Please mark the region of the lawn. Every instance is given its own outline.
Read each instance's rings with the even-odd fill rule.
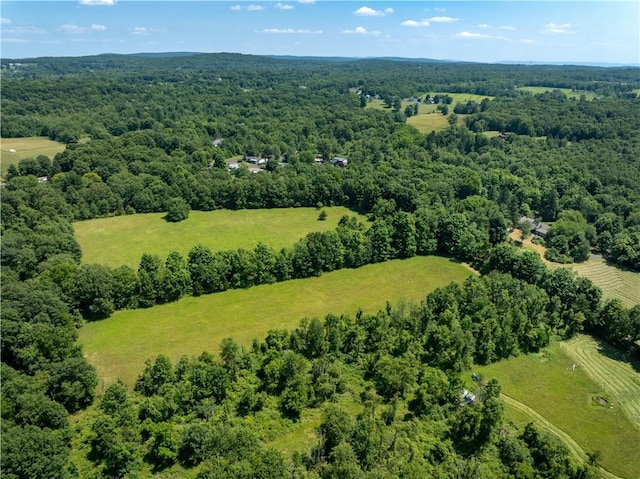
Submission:
[[[197,355],[204,351],[217,353],[221,339],[232,336],[245,348],[250,347],[253,338],[263,338],[269,330],[277,328],[295,328],[303,317],[324,317],[328,312],[353,314],[360,308],[367,312],[374,312],[385,307],[387,300],[394,303],[404,300],[420,302],[431,290],[454,281],[462,282],[472,273],[467,268],[446,258],[431,256],[392,261],[365,266],[358,269],[346,269],[324,274],[320,277],[297,280],[197,297],[186,297],[177,302],[146,309],[119,311],[110,318],[102,321],[87,323],[80,329],[80,341],[90,362],[96,366],[101,380],[101,389],[119,378],[131,387],[142,370],[145,360],[163,352],[176,361],[182,354]]]
[[[598,96],[593,92],[584,90],[580,91],[581,90],[575,91],[569,88],[562,88],[539,86],[528,86],[526,87],[520,87],[519,90],[531,92],[532,94],[536,94],[543,93],[548,91],[559,90],[563,92],[568,98],[573,99],[578,99],[584,94],[587,100],[594,100]]]
[[[75,235],[83,251],[83,262],[103,264],[116,267],[124,264],[136,269],[143,253],[157,254],[164,260],[169,253],[175,250],[186,256],[191,248],[197,244],[203,244],[214,250],[234,250],[239,248],[252,249],[261,241],[277,250],[291,246],[311,231],[325,231],[334,229],[343,215],[358,216],[363,222],[367,219],[344,207],[326,207],[327,220],[318,221],[320,211],[314,208],[300,208],[243,210],[191,211],[187,220],[171,224],[163,219],[164,213],[140,214],[96,219],[74,223]]]
[[[17,164],[20,160],[41,155],[48,156],[51,160],[56,154],[65,150],[66,146],[65,144],[53,141],[46,137],[27,137],[25,138],[2,138],[0,150],[1,176],[4,177],[10,164]],[[15,153],[10,152],[15,149]]]
[[[482,374],[486,378],[496,378],[500,382],[507,406],[507,416],[521,426],[532,420],[540,424],[545,429],[556,432],[560,437],[566,434],[565,440],[573,452],[582,457],[587,453],[600,452],[600,465],[612,474],[629,479],[637,477],[637,466],[640,462],[640,405],[637,399],[640,395],[640,377],[638,365],[610,359],[611,351],[603,355],[598,343],[590,337],[581,335],[569,341],[554,344],[537,354],[524,355],[487,366],[476,367],[474,372]]]

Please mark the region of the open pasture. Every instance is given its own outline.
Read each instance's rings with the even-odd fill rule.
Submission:
[[[313,208],[297,208],[242,210],[191,211],[187,219],[177,223],[169,223],[163,219],[164,213],[140,214],[96,219],[74,223],[75,235],[83,251],[83,262],[104,264],[115,267],[122,265],[137,268],[143,253],[158,254],[163,260],[172,251],[177,251],[185,257],[193,246],[201,243],[214,251],[243,249],[253,249],[260,241],[277,250],[290,246],[310,232],[334,230],[343,215],[358,216],[363,222],[367,219],[344,207],[326,207],[327,217],[324,221],[317,220],[321,210]]]
[[[436,95],[447,95],[453,98],[452,104],[448,105],[451,111],[456,104],[457,103],[465,103],[469,101],[475,101],[479,104],[484,98],[492,99],[495,97],[484,95],[480,95],[468,93],[433,92],[428,92],[432,97]],[[385,107],[383,100],[379,99],[373,99],[367,103],[367,108],[379,109],[383,110],[388,108]],[[436,110],[437,105],[433,104],[428,104],[421,101],[419,108],[419,114],[428,113]],[[413,101],[403,99],[401,105],[401,112],[408,106],[413,106]],[[426,93],[418,95],[422,101],[427,96]]]
[[[523,355],[486,366],[476,367],[475,372],[482,374],[486,379],[495,378],[500,382],[507,406],[507,416],[521,426],[531,421],[554,433],[564,440],[573,453],[584,459],[587,453],[600,453],[599,461],[604,469],[617,476],[630,479],[637,476],[637,466],[640,462],[640,449],[637,438],[640,434],[640,408],[636,402],[640,394],[640,375],[631,363],[616,361],[601,353],[595,340],[588,336],[581,335],[567,342],[556,343],[536,354]]]
[[[1,173],[4,178],[10,164],[16,164],[22,159],[34,157],[41,155],[48,156],[51,160],[56,154],[65,150],[66,146],[65,144],[53,141],[46,137],[28,137],[24,138],[1,138],[0,155]]]
[[[602,259],[592,259],[583,263],[573,264],[569,266],[579,275],[588,278],[597,286],[602,289],[604,298],[611,299],[616,298],[621,300],[625,306],[630,307],[640,304],[640,273],[621,269],[609,263]]]
[[[432,97],[436,95],[447,95],[453,98],[453,102],[449,105],[451,108],[458,103],[465,103],[469,101],[474,101],[478,103],[482,102],[483,99],[487,98],[491,101],[494,97],[493,96],[472,94],[470,93],[462,93],[440,92],[431,92],[429,93]]]
[[[419,131],[422,133],[430,133],[433,131],[440,131],[446,129],[449,125],[448,121],[449,119],[449,115],[445,116],[440,112],[435,112],[433,113],[416,115],[407,119],[407,124],[414,126]],[[465,115],[459,114],[457,120],[457,125],[463,124]]]
[[[568,98],[573,99],[579,99],[584,94],[587,100],[594,100],[598,96],[593,92],[584,90],[580,91],[576,91],[569,88],[562,88],[539,86],[527,86],[525,87],[520,87],[518,90],[527,91],[533,94],[537,94],[544,93],[549,91],[558,90],[562,91]]]
[[[431,256],[399,260],[365,266],[358,269],[345,269],[324,274],[319,277],[289,281],[239,290],[234,290],[198,297],[185,297],[177,302],[146,309],[118,311],[107,320],[87,323],[80,329],[80,340],[87,358],[96,367],[103,387],[119,379],[131,387],[143,369],[145,360],[163,353],[175,361],[183,354],[197,355],[204,351],[218,353],[221,340],[232,336],[243,348],[249,348],[254,338],[263,339],[270,329],[295,328],[303,317],[323,317],[332,312],[338,314],[355,314],[360,308],[367,312],[374,312],[385,307],[387,300],[395,304],[403,300],[419,302],[431,291],[455,281],[460,283],[473,273],[465,267],[446,258]]]
[[[581,276],[589,279],[602,290],[604,299],[620,299],[627,308],[640,304],[640,273],[622,269],[602,259],[590,259],[582,263],[562,264],[550,262],[543,257],[547,249],[542,245],[531,243],[531,237],[521,241],[521,233],[520,229],[515,229],[510,233],[510,237],[515,243],[539,253],[546,266],[550,268],[568,267]]]

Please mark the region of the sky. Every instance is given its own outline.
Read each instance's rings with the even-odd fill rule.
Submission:
[[[30,58],[44,56],[79,56],[109,53],[172,52],[232,52],[261,55],[365,57],[395,57],[484,62],[516,61],[526,63],[591,63],[640,64],[640,1],[452,1],[427,2],[410,0],[374,1],[296,0],[288,1],[234,0],[230,1],[88,0],[37,1],[29,0],[0,0],[1,57],[6,58]]]

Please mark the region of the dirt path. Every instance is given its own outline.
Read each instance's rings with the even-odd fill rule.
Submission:
[[[575,440],[561,429],[557,427],[543,417],[535,410],[511,397],[501,394],[501,397],[506,404],[530,417],[540,428],[555,435],[561,439],[576,459],[583,463],[587,460],[587,454]],[[613,474],[600,467],[599,468],[602,477],[606,479],[621,479],[620,477]]]

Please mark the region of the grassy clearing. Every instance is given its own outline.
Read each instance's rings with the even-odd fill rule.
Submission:
[[[499,131],[495,130],[489,130],[491,131],[486,131],[482,132],[485,137],[491,138],[499,136],[502,133]]]
[[[319,210],[312,208],[296,208],[249,210],[219,210],[207,212],[191,211],[188,219],[177,223],[170,223],[163,220],[164,213],[155,213],[103,218],[74,223],[75,235],[82,249],[84,262],[104,264],[112,266],[127,265],[136,269],[143,253],[157,254],[163,259],[172,251],[177,251],[186,256],[193,245],[202,244],[214,250],[253,249],[260,241],[278,250],[283,247],[288,247],[311,231],[326,231],[334,229],[343,215],[357,216],[365,222],[366,218],[344,207],[324,207],[328,215],[326,220],[318,221]]]
[[[465,103],[468,101],[474,101],[478,103],[482,102],[483,99],[488,98],[490,101],[496,97],[485,95],[480,95],[468,93],[462,93],[440,92],[429,92],[432,97],[436,95],[447,95],[453,98],[453,102],[450,106],[451,108],[457,104],[455,103]]]
[[[521,241],[521,230],[515,229],[509,236],[515,243],[539,253],[544,263],[550,268],[568,267],[575,271],[578,275],[589,279],[602,290],[604,299],[620,299],[626,307],[632,307],[640,303],[640,273],[624,270],[601,259],[590,259],[582,263],[576,263],[564,265],[548,261],[544,257],[546,249],[543,245],[532,244],[531,237]]]
[[[578,364],[590,378],[604,389],[609,397],[615,398],[615,407],[619,407],[640,432],[640,375],[640,364],[622,356],[613,348],[586,335],[581,335],[560,344],[562,350]]]
[[[414,126],[419,131],[422,133],[429,133],[433,131],[441,131],[446,129],[449,125],[448,120],[449,116],[442,115],[441,111],[432,113],[415,115],[407,119],[407,124]],[[458,123],[459,125],[462,121],[461,115],[458,115]]]
[[[0,153],[1,173],[4,178],[10,164],[16,164],[22,159],[34,157],[41,155],[48,156],[51,160],[56,154],[65,150],[66,146],[65,144],[53,141],[46,137],[28,137],[24,138],[1,138]],[[15,149],[15,153],[9,151]]]
[[[370,313],[385,307],[387,300],[396,303],[402,300],[420,301],[432,290],[454,281],[462,282],[472,273],[463,266],[443,257],[417,257],[406,260],[396,260],[351,270],[347,269],[325,274],[320,277],[290,281],[198,297],[186,297],[177,302],[142,310],[119,311],[107,320],[85,324],[80,331],[80,341],[88,358],[97,368],[103,387],[119,379],[132,386],[146,359],[163,352],[176,361],[182,354],[197,355],[204,351],[217,353],[221,339],[232,336],[244,347],[250,347],[253,338],[263,338],[270,329],[296,327],[302,317],[323,317],[330,312],[352,314],[360,308]]]
[[[501,383],[508,407],[508,416],[520,425],[531,420],[566,439],[569,449],[580,458],[587,452],[600,452],[600,465],[609,472],[620,477],[631,478],[637,477],[637,466],[640,462],[638,411],[633,404],[640,395],[640,375],[628,364],[612,360],[599,353],[595,341],[587,336],[580,336],[572,341],[554,344],[538,354],[525,355],[475,369],[486,378],[496,378]],[[603,398],[608,402],[603,405],[596,398]],[[572,369],[574,362],[578,367]]]
[[[579,275],[590,279],[594,284],[602,289],[604,297],[610,299],[616,298],[621,300],[628,308],[640,304],[640,273],[624,270],[606,262],[604,259],[593,259],[582,263],[569,265]]]
[[[573,99],[580,99],[581,95],[585,95],[586,99],[590,101],[596,99],[597,95],[593,92],[584,90],[575,91],[569,88],[559,88],[553,87],[535,86],[537,87],[530,86],[525,87],[520,87],[519,90],[531,92],[533,94],[537,94],[544,93],[549,91],[558,90],[562,91],[568,98]]]
[[[441,112],[437,110],[437,105],[433,104],[420,103],[418,109],[418,114],[408,118],[407,123],[413,126],[423,133],[430,133],[433,131],[441,131],[445,129],[449,126],[448,120],[451,113],[453,113],[453,109],[457,103],[465,103],[468,101],[475,101],[479,103],[485,98],[493,99],[495,97],[464,93],[453,93],[431,92],[430,96],[441,95],[447,95],[453,98],[453,102],[448,106],[450,114],[445,116]],[[367,103],[367,108],[392,111],[385,107],[383,100],[374,100]],[[414,105],[413,101],[402,100],[400,112],[404,112],[405,107]],[[459,114],[457,122],[458,125],[463,124],[464,120],[467,115]]]

